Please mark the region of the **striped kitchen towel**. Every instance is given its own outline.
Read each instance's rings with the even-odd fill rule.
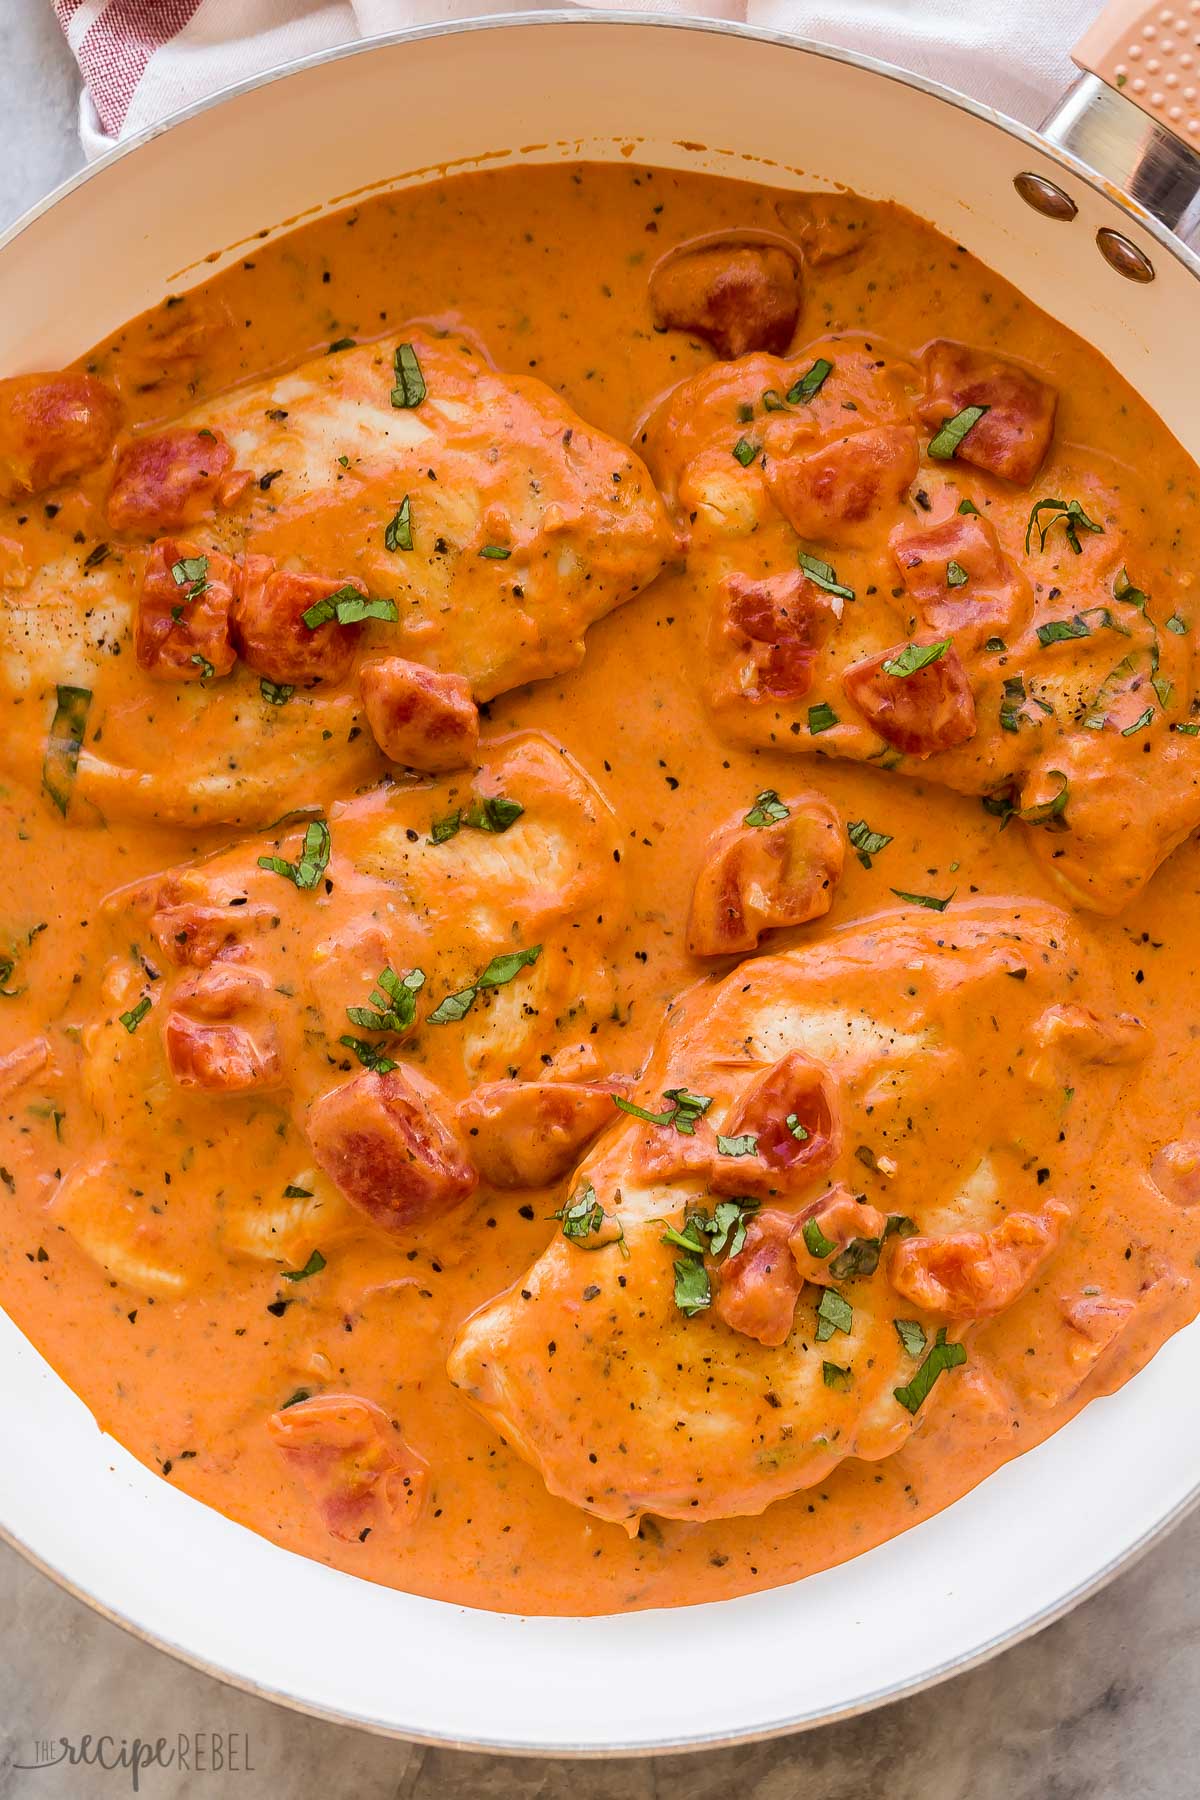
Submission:
[[[295,59],[354,40],[402,28],[515,10],[504,0],[52,0],[82,73],[81,138],[90,158],[215,91]],[[1003,6],[960,0],[686,0],[641,0],[633,9],[743,19],[756,27],[796,33],[872,55],[948,83],[1034,124],[1065,90],[1074,73],[1067,51],[1098,11],[1098,0],[1005,0]],[[524,0],[521,11],[546,10],[563,0]]]

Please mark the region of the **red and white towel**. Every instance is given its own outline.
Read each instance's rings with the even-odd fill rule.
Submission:
[[[80,134],[89,157],[215,91],[298,57],[404,27],[516,10],[504,0],[51,0],[84,76]],[[742,19],[759,28],[792,32],[870,54],[946,82],[1015,116],[1035,124],[1062,93],[1074,75],[1067,52],[1100,8],[1097,0],[871,0],[641,0],[636,9]],[[520,10],[542,10],[563,0],[524,0]]]

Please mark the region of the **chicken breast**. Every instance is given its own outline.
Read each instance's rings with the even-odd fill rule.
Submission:
[[[128,816],[184,823],[263,824],[294,805],[323,803],[380,773],[390,753],[421,768],[446,767],[446,755],[423,761],[419,732],[395,730],[395,697],[380,691],[382,669],[457,678],[467,761],[472,741],[471,703],[578,664],[588,626],[650,583],[677,542],[647,471],[628,449],[588,426],[539,380],[496,373],[465,340],[410,328],[402,345],[349,347],[205,404],[171,427],[120,439],[111,465],[95,477],[104,543],[62,532],[62,554],[22,573],[0,607],[0,693],[15,704],[6,760],[13,771],[36,779],[63,687],[82,695],[82,735],[69,800],[72,821]],[[373,670],[370,706],[359,683],[363,665]]]
[[[468,1199],[479,1179],[455,1110],[476,1083],[541,1076],[557,1057],[587,1061],[589,1027],[611,1007],[610,940],[600,919],[620,914],[619,834],[605,799],[559,747],[535,732],[490,745],[476,774],[401,788],[386,786],[337,807],[122,890],[106,901],[100,921],[110,952],[84,1033],[84,1082],[95,1134],[65,1173],[51,1211],[115,1280],[168,1295],[222,1270],[221,1248],[259,1259],[300,1259],[349,1230],[420,1231],[432,1215]],[[228,1134],[238,1135],[242,1179],[234,1186],[216,1173]]]
[[[1056,389],[1037,374],[997,353],[935,340],[919,358],[873,338],[848,334],[820,339],[788,359],[755,354],[704,369],[661,402],[637,442],[690,541],[687,578],[696,591],[697,664],[709,703],[728,736],[743,744],[856,760],[982,797],[1001,824],[1015,818],[1028,828],[1030,846],[1076,905],[1115,914],[1140,892],[1159,864],[1200,822],[1200,722],[1189,595],[1193,580],[1168,503],[1145,489],[1136,470],[1056,436]]]
[[[1137,1022],[1114,1020],[1106,979],[1059,912],[1038,903],[963,907],[951,923],[905,913],[858,925],[695,989],[664,1031],[630,1115],[620,1118],[576,1170],[553,1242],[515,1287],[466,1323],[449,1358],[450,1377],[560,1497],[632,1530],[643,1513],[695,1520],[758,1513],[776,1499],[820,1481],[847,1456],[876,1460],[894,1453],[951,1389],[973,1328],[1031,1289],[1087,1195],[1088,1154],[1139,1045]],[[953,1102],[966,1083],[977,1098],[969,1110]]]

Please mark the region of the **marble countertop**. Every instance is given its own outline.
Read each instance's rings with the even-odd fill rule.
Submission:
[[[249,1770],[147,1772],[140,1790],[154,1800],[233,1800],[234,1796],[319,1800],[344,1793],[360,1800],[706,1800],[956,1800],[1193,1800],[1200,1787],[1200,1517],[1198,1513],[1101,1594],[1031,1641],[924,1695],[848,1722],[767,1744],[705,1754],[595,1763],[477,1756],[408,1746],[304,1718],[191,1671],[98,1618],[11,1552],[0,1548],[0,1800],[97,1800],[130,1792],[128,1773],[54,1767],[31,1771],[37,1739],[107,1732],[118,1738],[219,1734],[247,1744]],[[51,16],[50,0],[0,0],[0,229],[81,164],[75,133],[77,75]]]

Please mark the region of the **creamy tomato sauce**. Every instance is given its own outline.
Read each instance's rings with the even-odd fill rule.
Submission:
[[[643,169],[579,166],[476,174],[370,200],[273,243],[95,349],[82,438],[47,397],[0,389],[0,702],[3,706],[0,1300],[108,1431],[166,1480],[284,1546],[365,1578],[454,1602],[533,1613],[586,1613],[713,1600],[790,1581],[855,1555],[938,1510],[1131,1375],[1196,1311],[1200,1185],[1193,1014],[1197,954],[1191,651],[1197,471],[1145,406],[1096,354],[934,230],[895,208]],[[921,364],[932,334],[1037,372],[1009,418],[985,367],[985,436],[931,458],[936,431],[972,406],[961,367]],[[984,539],[947,538],[932,599],[900,573],[888,537],[982,518]],[[771,247],[728,294],[734,251],[651,277],[666,252],[726,234]],[[831,409],[876,431],[872,467],[811,464],[844,434]],[[930,656],[908,675],[869,670],[858,709],[841,674],[885,645]],[[1007,612],[983,632],[943,608],[973,586]],[[724,1246],[687,1221],[722,1194],[740,1201]],[[1041,716],[1101,717],[1033,754]],[[875,1241],[875,1263],[832,1279],[829,1252]],[[893,709],[924,693],[916,739],[898,751]],[[912,1389],[941,1332],[966,1353]],[[770,629],[720,609],[748,591]],[[566,1122],[545,1112],[550,1083],[571,1091]],[[876,1055],[912,1089],[891,1104]],[[891,637],[867,629],[894,587]],[[681,1132],[678,1089],[707,1103]]]

